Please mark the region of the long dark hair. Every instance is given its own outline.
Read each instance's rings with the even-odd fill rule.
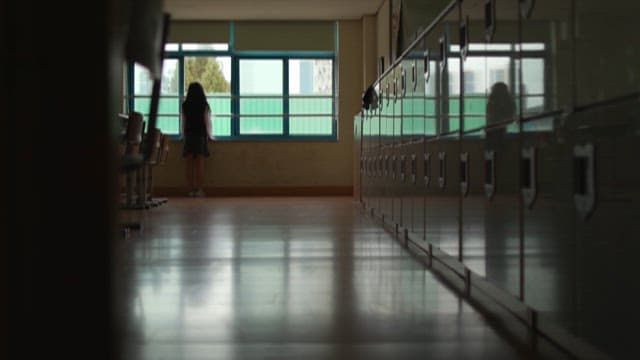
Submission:
[[[209,108],[204,90],[202,86],[199,82],[193,82],[189,84],[186,98],[182,105],[184,113],[188,116],[195,115],[200,115],[204,114],[205,110]]]

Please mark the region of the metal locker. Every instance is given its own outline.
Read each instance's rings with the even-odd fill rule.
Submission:
[[[439,194],[432,200],[436,202],[436,205],[439,228],[439,248],[449,255],[460,260],[460,234],[459,230],[460,212],[460,181],[461,177],[460,156],[460,139],[457,132],[449,135],[440,137],[438,147],[437,157],[436,158]]]
[[[393,182],[391,187],[392,201],[392,225],[396,224],[401,225],[402,221],[402,199],[399,192],[401,188],[400,183],[400,179],[402,143],[402,115],[401,78],[401,66],[396,66],[393,70],[393,80],[392,87],[393,99],[392,104],[393,110],[393,164],[394,170],[393,175]]]
[[[372,110],[371,124],[372,142],[372,153],[374,164],[372,184],[372,189],[371,193],[373,214],[379,215],[380,209],[380,174],[381,170],[380,157],[381,148],[380,139],[380,121],[379,108]]]
[[[489,0],[476,2],[462,2],[460,32],[461,39],[460,54],[462,60],[462,110],[460,171],[461,179],[461,226],[462,260],[470,270],[484,277],[499,287],[515,295],[519,296],[519,248],[520,242],[519,233],[518,140],[519,127],[517,122],[519,98],[518,82],[519,76],[518,28],[519,10],[517,0],[498,1]],[[502,187],[495,186],[502,181]]]
[[[521,41],[518,47],[521,55],[520,65],[521,73],[520,91],[521,95],[521,101],[520,105],[523,116],[528,117],[551,112],[567,110],[572,107],[574,69],[572,61],[573,48],[572,33],[572,7],[575,0],[537,0],[537,1],[520,1],[521,18]]]
[[[439,201],[442,196],[442,191],[439,184],[440,174],[442,170],[440,166],[439,155],[439,142],[436,136],[425,139],[424,170],[425,174],[423,178],[425,189],[425,240],[435,246],[440,246],[440,238],[441,218],[440,213],[441,207]]]
[[[485,207],[484,214],[485,264],[485,275],[488,280],[504,290],[515,296],[520,296],[521,290],[521,263],[520,214],[521,210],[520,199],[520,134],[509,125],[487,128],[485,135],[485,146],[480,160],[484,175],[482,181]]]
[[[365,210],[368,206],[368,197],[370,189],[369,190],[370,183],[368,177],[368,162],[369,140],[368,121],[364,109],[361,113],[362,121],[362,130],[363,134],[362,139],[362,164],[361,168],[362,176],[362,200]]]
[[[424,133],[424,149],[420,158],[420,162],[422,170],[422,176],[421,180],[424,199],[416,221],[422,221],[423,225],[423,230],[421,238],[427,241],[432,241],[434,236],[428,235],[431,226],[428,222],[429,214],[433,214],[436,209],[430,207],[432,203],[429,199],[435,194],[434,192],[437,187],[434,162],[436,157],[437,126],[439,113],[439,100],[438,96],[439,86],[439,72],[438,72],[440,60],[438,39],[440,35],[437,29],[424,37],[424,45],[425,49],[423,55],[422,67],[423,71],[420,86],[424,86],[423,105]]]
[[[408,232],[411,231],[413,218],[412,169],[411,156],[414,149],[416,135],[413,132],[413,126],[414,120],[413,107],[414,87],[412,66],[413,62],[408,56],[401,62],[400,89],[400,96],[402,101],[401,108],[401,125],[402,159],[400,193],[402,212],[401,227]]]
[[[577,278],[576,269],[575,213],[573,197],[572,164],[572,147],[566,140],[565,117],[559,115],[550,117],[524,121],[522,125],[522,144],[520,153],[521,185],[523,229],[523,269],[524,301],[542,316],[550,319],[571,330],[575,330],[575,311],[578,299],[574,296]],[[502,184],[499,177],[496,177],[496,190],[501,189]],[[496,163],[497,168],[503,168],[501,164]]]
[[[640,230],[640,170],[637,165],[640,152],[640,104],[637,99],[614,105],[598,107],[574,114],[569,122],[568,138],[573,184],[572,190],[573,222],[575,228],[576,260],[576,283],[575,332],[614,358],[638,358],[640,354],[637,344],[636,332],[621,324],[621,319],[630,326],[640,320],[640,311],[637,306],[640,301],[640,284],[637,280],[637,258],[640,248],[638,237]]]
[[[422,240],[424,237],[424,189],[422,182],[423,171],[421,170],[423,165],[422,157],[424,152],[424,127],[425,123],[424,116],[424,43],[422,40],[410,53],[410,71],[408,83],[408,92],[410,95],[406,97],[411,103],[411,114],[413,118],[411,131],[412,139],[412,145],[410,151],[410,184],[411,218],[410,237]]]
[[[578,107],[588,106],[593,103],[605,101],[627,96],[637,96],[640,91],[640,39],[637,35],[637,17],[640,12],[640,2],[625,0],[600,1],[595,0],[580,0],[574,2],[575,10],[575,63],[576,85],[576,99]]]
[[[461,138],[459,165],[460,173],[459,184],[462,208],[460,213],[461,225],[461,252],[462,260],[467,268],[479,275],[485,276],[486,257],[485,221],[485,198],[483,184],[484,166],[484,146],[485,136],[484,129],[478,129],[474,131],[466,131]],[[463,122],[467,118],[464,114]]]
[[[380,120],[382,153],[384,157],[383,166],[383,177],[381,183],[381,207],[382,215],[385,221],[391,221],[392,215],[391,186],[392,185],[391,166],[391,158],[393,146],[393,131],[392,133],[393,122],[391,100],[392,102],[390,83],[391,76],[388,74],[383,79],[384,97]]]

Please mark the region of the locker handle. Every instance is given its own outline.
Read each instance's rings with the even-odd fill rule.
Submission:
[[[424,53],[424,73],[423,73],[425,84],[428,84],[430,77],[430,52],[427,48]],[[426,90],[426,86],[425,85],[425,90]]]
[[[415,91],[417,86],[417,60],[414,60],[414,61],[412,65],[412,91],[416,92]]]
[[[525,206],[530,209],[532,208],[536,198],[537,193],[536,152],[534,147],[523,148],[521,153],[522,165],[521,163],[522,177],[522,194]]]
[[[400,90],[401,97],[404,97],[406,93],[407,84],[406,81],[406,72],[404,68],[401,69],[400,88],[401,92]]]
[[[529,19],[535,5],[535,0],[520,0],[520,9],[522,17],[526,19]]]
[[[492,199],[494,195],[495,191],[495,151],[491,150],[484,152],[485,164],[485,185],[484,183],[485,194],[488,199]]]
[[[378,177],[382,177],[383,175],[383,168],[382,170],[383,164],[383,158],[384,157],[380,156],[378,158],[378,169],[377,173]]]
[[[446,153],[441,151],[438,155],[439,161],[439,176],[438,181],[440,189],[444,189],[446,182]]]
[[[463,196],[467,196],[468,192],[469,184],[469,154],[465,152],[460,154],[460,189]]]
[[[424,183],[426,188],[428,188],[430,183],[431,174],[430,163],[431,154],[429,153],[425,153],[424,156]]]
[[[368,168],[367,170],[368,163],[368,159],[369,158],[365,157],[363,159],[363,174],[366,176],[368,176]]]
[[[406,179],[406,158],[404,155],[400,157],[400,181],[404,183]]]
[[[391,164],[392,168],[391,171],[391,175],[392,179],[395,179],[396,177],[396,158],[394,155],[391,160]]]
[[[386,95],[387,105],[389,105],[390,99],[390,84],[388,81],[385,86],[386,86],[386,92],[385,90]]]
[[[394,77],[393,82],[393,96],[394,104],[397,100],[398,94],[398,81],[397,77]]]
[[[445,34],[439,38],[440,56],[441,57],[440,68],[441,73],[444,73],[447,68],[447,60],[448,56],[447,41],[446,32]]]
[[[463,61],[465,61],[467,57],[469,49],[469,27],[468,25],[469,19],[467,16],[464,21],[461,23],[460,28],[460,50],[461,56]]]
[[[596,202],[595,171],[594,146],[591,142],[582,146],[575,146],[573,150],[574,176],[574,200],[578,213],[586,220],[592,213],[595,208]]]
[[[412,154],[411,157],[411,178],[412,184],[416,185],[417,175],[417,162],[416,160],[417,158],[415,154]]]
[[[389,172],[389,157],[387,156],[384,157],[383,170],[383,176],[387,177]]]
[[[487,42],[491,42],[495,33],[496,22],[495,15],[495,0],[485,0],[485,38]]]

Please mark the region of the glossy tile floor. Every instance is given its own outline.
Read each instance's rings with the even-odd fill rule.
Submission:
[[[120,261],[127,268],[119,280],[121,288],[117,295],[124,305],[121,315],[124,359],[505,359],[538,358],[490,325],[486,318],[449,289],[377,224],[363,215],[350,198],[297,198],[207,198],[203,199],[171,198],[164,206],[138,213],[143,223],[143,230],[132,234],[120,251]]]

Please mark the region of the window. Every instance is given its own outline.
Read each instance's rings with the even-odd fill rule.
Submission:
[[[323,139],[332,140],[336,138],[334,87],[334,53],[329,51],[266,52],[234,51],[232,44],[220,43],[170,43],[165,46],[161,97],[158,118],[158,126],[164,133],[179,135],[180,108],[189,84],[195,80],[203,85],[212,113],[213,133],[217,138],[234,140],[251,139]],[[134,65],[129,69],[128,94],[125,98],[124,109],[132,109],[148,116],[151,91],[153,82],[145,68]]]
[[[218,137],[231,135],[231,57],[227,56],[184,56],[184,96],[186,96],[186,90],[191,82],[196,81],[203,85],[208,102],[211,109],[213,132],[214,136]]]
[[[176,134],[179,132],[179,109],[178,74],[178,61],[174,59],[165,59],[163,63],[163,68],[161,94],[158,108],[157,127],[161,129],[163,133]],[[133,68],[133,96],[131,100],[133,104],[133,110],[142,113],[145,120],[148,118],[149,114],[153,82],[148,71],[143,67],[136,65]]]
[[[284,113],[283,102],[283,59],[241,59],[239,63],[239,72],[240,82],[239,86],[240,106],[239,120],[240,130],[240,135],[282,135],[284,130],[282,118]]]

